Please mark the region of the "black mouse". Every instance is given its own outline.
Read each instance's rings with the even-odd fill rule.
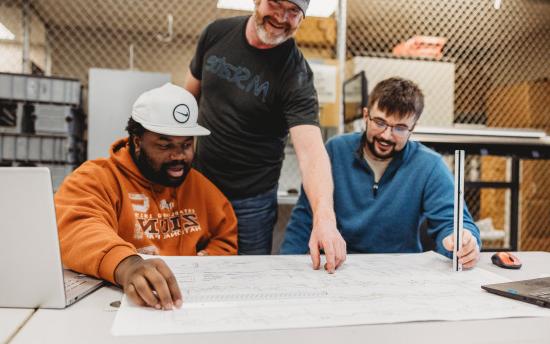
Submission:
[[[494,254],[493,254],[491,258],[493,264],[494,264],[502,268],[511,269],[517,269],[521,268],[522,264],[519,258],[508,252],[498,252]]]

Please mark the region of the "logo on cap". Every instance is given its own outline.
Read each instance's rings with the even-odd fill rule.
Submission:
[[[173,116],[175,120],[179,123],[185,123],[189,120],[190,116],[190,112],[189,107],[185,104],[179,104],[174,108],[173,112]]]

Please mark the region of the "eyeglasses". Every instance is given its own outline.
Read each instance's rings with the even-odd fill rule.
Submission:
[[[296,5],[290,4],[292,6],[287,8],[283,5],[283,1],[281,0],[268,0],[267,2],[271,9],[278,12],[281,11],[288,14],[290,20],[291,19],[292,20],[297,19],[302,12],[301,11]]]
[[[392,134],[396,136],[397,137],[403,138],[407,136],[412,130],[413,129],[403,124],[389,125],[387,122],[380,118],[372,118],[369,114],[368,116],[369,120],[373,122],[374,123],[374,127],[381,132],[383,132],[389,127]]]

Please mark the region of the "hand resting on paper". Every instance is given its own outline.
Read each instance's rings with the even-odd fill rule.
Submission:
[[[183,302],[181,293],[175,277],[170,269],[162,259],[149,259],[145,260],[137,255],[133,255],[126,258],[120,262],[115,270],[115,281],[123,288],[124,292],[133,303],[142,306],[148,306],[158,309],[171,310],[175,307],[180,308]]]
[[[310,236],[309,247],[310,255],[314,269],[316,270],[320,268],[321,259],[320,250],[324,250],[326,261],[324,267],[329,273],[333,273],[346,261],[346,243],[342,236],[336,227],[336,224],[329,221],[320,221],[314,220],[314,227]]]

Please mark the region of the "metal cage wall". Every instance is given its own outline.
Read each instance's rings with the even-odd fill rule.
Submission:
[[[491,0],[340,0],[341,8],[347,9],[343,16],[336,13],[327,19],[307,18],[299,32],[298,41],[307,58],[346,61],[361,57],[392,57],[392,48],[416,35],[441,37],[446,40],[440,59],[418,59],[423,61],[453,64],[452,123],[497,127],[528,128],[550,131],[550,9],[549,0],[504,0],[499,9]],[[200,33],[207,24],[216,18],[247,14],[238,11],[218,9],[216,0],[0,0],[0,21],[14,36],[0,39],[0,72],[45,74],[79,79],[83,86],[83,101],[86,106],[87,74],[90,67],[139,70],[170,73],[175,84],[182,83]],[[550,182],[548,161],[522,162],[521,204],[521,249],[550,250]],[[483,190],[469,194],[467,202],[476,215],[476,219],[491,218],[496,228],[507,227],[505,212],[507,194],[501,190]],[[510,169],[506,159],[479,156],[468,159],[469,180],[509,181]],[[344,57],[338,53],[338,44],[345,43]],[[298,169],[291,167],[295,174],[289,177],[299,182]],[[345,42],[338,41],[338,34],[345,32]],[[436,74],[431,80],[436,83],[440,77]]]

